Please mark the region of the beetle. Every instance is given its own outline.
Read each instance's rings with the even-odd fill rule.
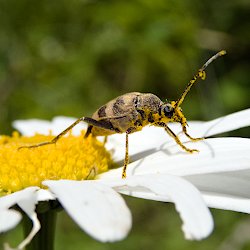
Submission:
[[[202,140],[204,138],[194,138],[187,133],[187,121],[180,107],[190,89],[197,81],[199,79],[205,80],[206,76],[205,70],[209,64],[219,57],[225,55],[226,51],[222,50],[210,58],[198,71],[190,81],[178,100],[177,101],[165,102],[161,101],[157,96],[151,93],[145,93],[133,92],[122,95],[110,101],[96,110],[92,117],[82,117],[78,119],[53,139],[49,141],[33,145],[19,147],[22,148],[33,148],[55,143],[63,136],[80,122],[87,122],[88,127],[84,137],[87,138],[91,133],[93,137],[100,136],[108,136],[117,133],[126,133],[125,153],[124,164],[122,174],[122,178],[126,178],[126,169],[129,162],[128,145],[128,135],[141,130],[147,125],[152,125],[164,128],[166,132],[170,135],[183,150],[190,153],[197,152],[199,151],[195,149],[190,149],[183,145],[177,135],[171,130],[167,124],[170,122],[177,122],[181,124],[183,133],[192,141]]]

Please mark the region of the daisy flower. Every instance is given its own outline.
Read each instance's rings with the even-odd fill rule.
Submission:
[[[110,170],[110,166],[118,165],[122,166],[125,149],[125,136],[120,134],[110,136],[105,146],[112,156],[112,160],[101,142],[90,136],[84,141],[81,130],[86,128],[85,124],[79,125],[73,129],[71,134],[60,139],[56,145],[49,145],[37,148],[17,150],[20,146],[49,140],[54,135],[58,134],[76,119],[71,118],[55,117],[52,122],[37,120],[16,121],[13,126],[20,131],[23,136],[14,133],[12,137],[4,136],[0,137],[0,194],[0,232],[8,231],[17,225],[21,219],[21,210],[32,220],[33,228],[24,241],[19,244],[16,249],[23,249],[40,230],[42,222],[38,220],[39,213],[39,204],[46,202],[48,206],[48,211],[53,210],[50,201],[58,200],[60,204],[77,224],[86,232],[94,238],[103,242],[120,240],[126,237],[131,227],[132,220],[130,211],[119,193],[142,198],[174,203],[183,223],[182,229],[186,238],[200,240],[208,236],[213,228],[213,219],[207,206],[211,207],[249,213],[250,209],[249,183],[250,169],[250,139],[226,137],[212,138],[193,143],[186,141],[185,145],[199,150],[199,154],[188,154],[182,151],[166,133],[161,128],[145,127],[143,131],[129,135],[129,153],[131,162],[128,166],[126,179],[121,179],[122,167]],[[236,113],[207,122],[189,122],[189,133],[195,137],[207,137],[250,125],[250,108]],[[177,124],[171,124],[171,128],[177,133],[180,129]],[[181,140],[185,142],[186,138],[179,133]],[[5,249],[11,248],[6,244]]]

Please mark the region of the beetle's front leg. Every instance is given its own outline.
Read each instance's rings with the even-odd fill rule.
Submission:
[[[165,124],[164,129],[165,127],[165,130],[176,142],[181,148],[187,152],[191,153],[195,152],[199,152],[198,150],[194,149],[190,149],[185,146],[180,140],[176,134]]]
[[[199,141],[204,139],[206,139],[202,137],[200,138],[194,138],[187,133],[187,129],[185,124],[181,123],[182,127],[182,129],[185,135],[192,141]]]

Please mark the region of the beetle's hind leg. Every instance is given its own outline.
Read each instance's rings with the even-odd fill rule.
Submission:
[[[102,128],[107,130],[111,130],[114,131],[114,129],[110,127],[106,126],[108,125],[104,123],[96,120],[92,118],[86,117],[82,117],[78,119],[72,124],[59,134],[50,141],[40,143],[32,145],[26,146],[22,146],[17,149],[28,148],[34,148],[51,144],[55,144],[58,140],[68,132],[74,127],[81,122],[85,122],[89,124],[89,126],[85,135],[84,138],[88,137],[88,136],[91,132],[93,126]]]
[[[50,141],[40,143],[32,145],[26,146],[22,146],[17,149],[28,148],[34,148],[47,145],[52,144],[54,144],[63,136],[74,127],[79,123],[84,120],[84,117],[78,119],[77,120],[63,131],[55,137]]]

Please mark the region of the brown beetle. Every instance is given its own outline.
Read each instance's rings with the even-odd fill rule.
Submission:
[[[88,126],[85,138],[91,134],[94,136],[106,136],[117,133],[126,133],[126,146],[124,164],[122,175],[122,179],[126,177],[126,168],[129,162],[128,149],[128,135],[141,130],[146,125],[152,125],[164,128],[167,133],[171,136],[182,149],[190,153],[197,152],[199,151],[195,149],[190,149],[184,146],[177,136],[167,125],[168,122],[180,122],[183,131],[188,138],[193,141],[200,140],[204,138],[194,138],[189,135],[186,128],[187,122],[185,117],[182,112],[180,106],[190,89],[199,78],[203,80],[206,78],[205,70],[208,65],[217,58],[226,54],[226,51],[222,50],[213,56],[199,69],[197,73],[189,83],[180,97],[177,101],[163,102],[155,95],[150,93],[144,93],[134,92],[125,94],[110,101],[105,105],[101,106],[93,115],[92,117],[82,117],[77,120],[71,125],[53,139],[52,141],[44,142],[34,145],[20,147],[23,148],[32,148],[56,143],[59,139],[75,126],[82,121],[88,123]]]

